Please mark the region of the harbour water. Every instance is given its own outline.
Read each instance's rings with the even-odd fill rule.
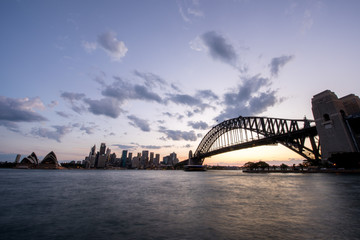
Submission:
[[[180,239],[360,239],[360,175],[332,174],[315,173],[311,174],[281,173],[253,174],[236,171],[214,171],[198,172],[127,170],[120,171],[104,170],[26,170],[0,169],[0,239]]]

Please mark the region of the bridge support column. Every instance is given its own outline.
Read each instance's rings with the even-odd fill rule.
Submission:
[[[345,116],[354,114],[360,112],[360,98],[352,94],[339,99],[333,92],[327,90],[316,95],[312,99],[312,109],[318,134],[320,139],[322,160],[327,160],[333,154],[347,152],[356,152],[356,139],[353,139],[344,119]]]

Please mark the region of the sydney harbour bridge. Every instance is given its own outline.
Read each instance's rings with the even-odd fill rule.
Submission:
[[[302,156],[305,159],[310,162],[317,162],[321,160],[320,143],[314,120],[302,119],[286,119],[262,117],[247,117],[239,116],[239,117],[223,121],[211,129],[204,137],[193,154],[189,152],[189,159],[183,161],[179,164],[203,165],[205,158],[219,154],[237,150],[259,146],[268,145],[281,144]]]

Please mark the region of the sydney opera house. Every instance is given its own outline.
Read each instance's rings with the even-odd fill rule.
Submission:
[[[59,164],[56,156],[54,152],[52,151],[46,155],[41,162],[39,160],[35,153],[33,152],[28,156],[22,159],[21,161],[17,160],[17,168],[28,168],[47,169],[57,169],[61,168],[60,164]]]

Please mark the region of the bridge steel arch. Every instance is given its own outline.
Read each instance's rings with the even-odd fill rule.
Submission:
[[[222,153],[247,148],[264,145],[277,144],[279,143],[296,152],[310,162],[315,161],[319,161],[321,157],[320,148],[320,143],[314,121],[305,118],[301,120],[260,117],[241,117],[226,120],[213,127],[204,137],[197,148],[192,159],[193,163],[202,164],[205,158]]]

